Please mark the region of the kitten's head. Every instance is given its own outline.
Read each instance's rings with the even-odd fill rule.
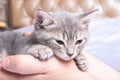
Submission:
[[[37,39],[37,43],[42,43],[40,44],[46,45],[51,48],[54,52],[56,56],[64,60],[70,60],[76,57],[80,52],[83,49],[84,45],[88,39],[88,25],[90,20],[91,19],[86,16],[96,11],[94,11],[84,14],[74,14],[67,12],[61,11],[51,12],[47,13],[41,10],[38,10],[35,14],[35,36]]]

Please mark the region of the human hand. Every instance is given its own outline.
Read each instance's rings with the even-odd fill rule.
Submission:
[[[86,72],[81,72],[76,66],[74,62],[74,61],[65,62],[54,57],[49,60],[45,61],[41,61],[37,59],[30,55],[16,55],[14,56],[9,56],[5,58],[1,61],[1,67],[3,68],[0,68],[0,80],[89,80],[87,79],[92,80],[94,80],[94,78]]]

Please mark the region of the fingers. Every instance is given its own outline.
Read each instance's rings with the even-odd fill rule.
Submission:
[[[0,67],[0,80],[47,80],[47,77],[49,80],[48,75],[43,74],[39,74],[27,75],[22,75],[14,73],[9,72],[5,70]]]
[[[5,58],[1,61],[1,65],[5,70],[16,73],[23,74],[35,74],[39,73],[43,74],[48,72],[49,61],[41,61],[38,59],[37,59],[30,55],[16,55],[14,56],[9,56]]]

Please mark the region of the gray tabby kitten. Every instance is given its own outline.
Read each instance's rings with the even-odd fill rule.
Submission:
[[[48,13],[41,10],[37,10],[35,14],[35,20],[34,27],[35,25],[35,30],[32,35],[28,36],[24,36],[21,34],[16,32],[10,31],[0,32],[0,54],[2,59],[3,55],[7,56],[7,55],[26,54],[31,54],[36,57],[37,57],[41,60],[46,60],[50,58],[55,55],[56,56],[61,59],[65,61],[68,61],[74,59],[75,62],[80,70],[85,71],[88,69],[87,61],[85,57],[81,54],[81,51],[83,48],[88,39],[88,29],[87,31],[90,18],[86,18],[88,15],[96,11],[96,10],[90,12],[85,14],[74,14],[67,12],[63,11],[49,12]]]

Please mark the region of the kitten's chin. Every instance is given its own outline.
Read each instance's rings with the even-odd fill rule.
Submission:
[[[74,58],[68,57],[63,57],[65,58],[58,57],[61,59],[65,61],[69,61],[73,59]]]
[[[66,59],[62,59],[65,61],[69,61],[73,59],[74,58],[68,57],[64,58]]]
[[[59,55],[57,54],[56,56],[61,59],[65,61],[69,61],[73,59],[74,57],[75,59],[75,55],[71,56],[71,57],[66,54]]]

